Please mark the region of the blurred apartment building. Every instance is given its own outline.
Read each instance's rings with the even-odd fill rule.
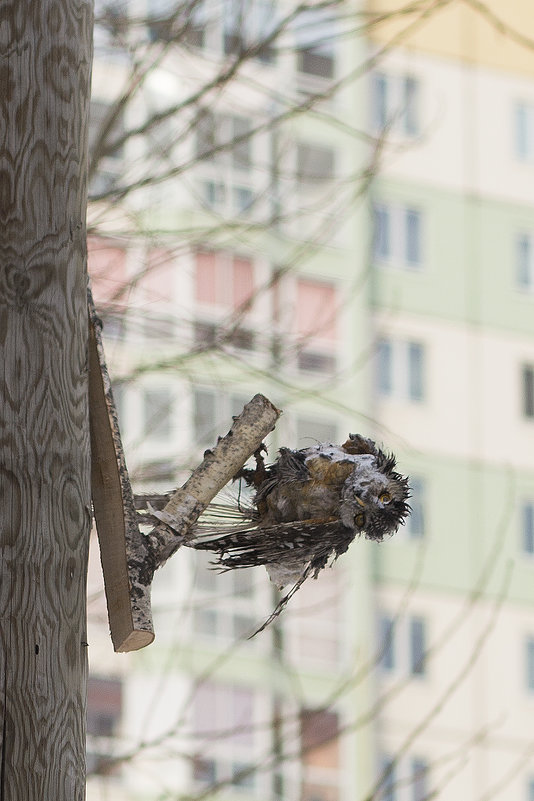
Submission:
[[[381,545],[358,541],[336,566],[302,588],[271,628],[248,640],[278,601],[263,569],[218,575],[198,553],[180,552],[162,570],[153,587],[157,643],[134,656],[114,655],[109,641],[95,553],[90,579],[89,800],[223,798],[238,801],[422,801],[428,798],[534,800],[534,590],[534,99],[534,26],[524,3],[426,3],[393,13],[388,3],[319,3],[313,9],[275,0],[176,3],[135,0],[97,4],[91,145],[96,165],[91,181],[89,266],[105,332],[130,471],[139,490],[176,487],[256,391],[265,393],[285,413],[268,443],[271,457],[281,445],[304,447],[314,440],[344,441],[349,431],[371,436],[396,452],[401,471],[411,474],[413,514],[399,534]]]

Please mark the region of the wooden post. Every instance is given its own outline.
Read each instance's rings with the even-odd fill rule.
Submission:
[[[92,0],[7,0],[2,4],[0,34],[0,449],[0,798],[4,801],[81,801],[85,796],[85,712],[87,657],[85,595],[88,540],[91,519],[87,368],[86,248],[85,241],[87,124],[91,60]]]

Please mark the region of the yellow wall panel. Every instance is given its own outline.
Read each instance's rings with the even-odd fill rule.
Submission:
[[[397,0],[371,0],[368,4],[368,10],[376,21],[371,33],[372,39],[378,44],[402,45],[425,52],[491,67],[534,75],[534,16],[532,4],[527,0],[489,0],[469,3],[464,0],[445,0],[408,5]]]

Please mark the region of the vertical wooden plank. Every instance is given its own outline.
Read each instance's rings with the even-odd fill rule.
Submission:
[[[92,15],[91,0],[2,0],[0,34],[0,510],[0,798],[4,801],[79,801],[85,797],[85,754],[86,636],[85,591],[88,538],[90,523],[90,477],[87,385],[86,247],[85,240],[86,166],[86,128],[89,97]]]
[[[92,502],[99,542],[111,637],[115,651],[122,652],[137,650],[150,644],[154,639],[150,600],[150,587],[141,587],[136,578],[139,572],[139,564],[145,561],[146,555],[144,542],[138,527],[133,495],[129,479],[110,382],[104,355],[100,324],[90,295],[89,300],[89,410],[91,441]]]

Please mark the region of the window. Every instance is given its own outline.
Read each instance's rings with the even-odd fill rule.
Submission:
[[[195,151],[198,162],[202,198],[205,205],[218,211],[233,214],[242,214],[248,212],[253,205],[256,197],[252,183],[252,176],[256,143],[251,133],[251,121],[243,116],[228,114],[214,114],[206,110],[198,121],[196,132]]]
[[[210,388],[203,388],[195,387],[193,391],[193,420],[195,443],[201,447],[213,446],[221,428],[226,431],[230,425],[232,417],[241,413],[244,406],[251,398],[235,394],[228,394],[223,391]],[[236,576],[247,571],[232,571],[232,575]]]
[[[398,206],[387,203],[376,203],[373,209],[373,247],[375,261],[382,265],[389,265],[404,269],[420,269],[424,262],[424,238],[425,222],[423,210],[403,204]]]
[[[522,409],[524,417],[530,419],[534,418],[534,367],[530,365],[522,365]]]
[[[89,735],[100,737],[110,737],[114,735],[121,715],[122,707],[122,685],[120,680],[116,678],[89,676],[88,683],[87,714],[87,731]]]
[[[424,676],[426,671],[425,663],[426,639],[426,629],[424,619],[419,617],[412,617],[409,621],[410,664],[410,671],[413,676]]]
[[[392,255],[391,226],[391,212],[389,207],[377,205],[374,209],[374,254],[376,259],[380,261],[389,261]]]
[[[198,251],[195,257],[195,300],[200,305],[217,307],[229,310],[238,310],[252,302],[254,291],[254,266],[250,259],[233,254],[221,252]]]
[[[193,762],[193,778],[201,784],[211,784],[222,781],[229,781],[235,789],[251,791],[255,790],[256,778],[254,765],[257,734],[256,717],[257,696],[252,690],[242,687],[205,682],[198,687],[193,700],[192,717],[193,732],[197,740],[197,750],[204,755]]]
[[[534,104],[520,102],[515,105],[515,154],[518,160],[524,162],[531,162],[534,158]]]
[[[384,397],[393,397],[418,402],[423,401],[425,396],[425,375],[426,371],[425,356],[425,346],[421,343],[411,341],[391,340],[383,338],[378,341],[376,347],[376,383],[378,394]]]
[[[343,634],[345,622],[345,607],[343,601],[343,582],[340,578],[340,571],[334,567],[324,571],[321,576],[322,582],[305,583],[295,598],[292,613],[288,616],[286,629],[288,646],[295,663],[304,668],[314,665],[320,666],[322,670],[335,669],[339,667],[341,660],[345,655],[345,642]]]
[[[216,398],[214,392],[199,389],[195,389],[193,395],[194,417],[193,423],[194,429],[195,443],[201,446],[213,444],[215,434],[216,420]]]
[[[122,59],[126,57],[126,52],[124,48],[125,36],[129,24],[127,8],[127,3],[122,0],[96,0],[95,5],[94,46],[95,56],[117,59]]]
[[[148,0],[147,5],[147,14],[148,32],[150,40],[154,42],[158,40],[167,41],[173,41],[176,37],[174,22],[176,11],[173,0]]]
[[[414,757],[411,761],[411,787],[412,791],[411,796],[411,801],[426,801],[429,795],[428,778],[428,764],[425,759],[418,757]]]
[[[395,133],[407,138],[416,137],[420,132],[420,121],[421,89],[419,79],[411,74],[392,75],[378,70],[371,75],[371,124],[374,131],[381,136],[388,128]]]
[[[90,195],[104,194],[112,189],[120,173],[124,154],[124,146],[113,147],[113,141],[122,135],[125,129],[122,115],[114,110],[110,104],[99,100],[92,100],[90,105],[89,124],[89,156],[92,163],[95,159],[97,171],[91,182]],[[113,119],[103,141],[99,141],[105,124],[107,125],[110,114],[113,115]]]
[[[330,181],[334,178],[334,172],[335,156],[334,151],[330,148],[325,146],[301,142],[298,142],[296,151],[297,161],[296,173],[298,182],[304,189],[307,184],[324,183]]]
[[[516,284],[520,289],[531,290],[534,288],[534,259],[533,238],[531,234],[521,233],[516,238],[515,258],[516,270]]]
[[[334,373],[336,365],[336,358],[331,354],[314,352],[307,350],[301,350],[298,355],[298,367],[300,371],[315,373]]]
[[[254,57],[265,63],[273,62],[275,54],[273,46],[269,41],[269,37],[275,32],[278,19],[275,0],[225,0],[224,5],[223,40],[223,52],[230,55],[239,55],[247,51],[254,50]]]
[[[215,784],[217,777],[217,766],[215,760],[209,760],[203,759],[196,757],[193,762],[193,780],[202,784],[211,785]]]
[[[335,55],[336,21],[327,9],[311,8],[298,15],[295,24],[295,31],[297,62],[297,71],[317,78],[330,79],[334,77],[335,69]]]
[[[393,388],[393,363],[392,359],[393,349],[392,342],[388,340],[380,340],[377,344],[377,388],[380,395],[388,396],[392,394]]]
[[[419,756],[399,758],[383,755],[380,763],[379,778],[381,789],[379,797],[382,801],[427,801],[431,796],[428,780],[429,771],[428,762],[425,758]]]
[[[416,401],[421,401],[423,397],[424,356],[424,351],[423,346],[419,343],[407,342],[408,362],[408,394],[410,399]]]
[[[242,187],[238,187],[233,189],[233,206],[237,214],[244,214],[250,210],[254,201],[254,195],[251,189]]]
[[[530,692],[534,692],[534,637],[528,636],[525,642],[526,679],[526,687]]]
[[[235,254],[224,252],[198,251],[195,256],[195,266],[194,289],[197,306],[197,319],[194,323],[193,330],[195,345],[211,347],[218,343],[232,345],[237,349],[250,351],[256,348],[256,334],[252,326],[250,316],[254,314],[254,300],[255,290],[254,265],[251,259]]]
[[[405,229],[406,233],[405,246],[405,261],[408,266],[419,266],[421,262],[421,212],[415,209],[407,208],[405,211]]]
[[[144,435],[147,439],[161,441],[166,441],[171,437],[172,431],[173,405],[173,395],[168,388],[152,388],[144,390],[143,397],[143,427]]]
[[[376,348],[376,383],[378,393],[383,396],[389,396],[393,394],[393,342],[383,339],[378,341]]]
[[[143,332],[147,340],[173,341],[175,336],[176,320],[173,307],[175,274],[176,270],[172,251],[162,248],[149,248],[142,268],[138,273],[135,280],[135,284],[140,293],[143,311],[139,327]]]
[[[87,770],[89,774],[95,774],[108,775],[117,769],[110,761],[111,750],[108,739],[116,735],[122,711],[122,684],[119,679],[106,677],[89,676],[87,690],[87,733],[88,737],[87,758]]]
[[[410,481],[411,495],[409,502],[412,511],[404,525],[404,529],[410,539],[420,539],[424,537],[425,531],[425,504],[426,486],[423,477],[410,476]]]
[[[380,665],[383,670],[388,671],[394,670],[396,666],[395,651],[395,623],[393,617],[386,614],[382,614],[379,621],[379,631]]]
[[[420,616],[412,616],[396,618],[394,614],[387,612],[381,612],[378,621],[378,633],[377,654],[379,658],[379,665],[382,670],[389,673],[395,672],[403,675],[422,676],[426,675],[426,620]]]
[[[252,149],[250,135],[250,121],[244,117],[231,115],[215,115],[210,112],[204,112],[197,125],[196,138],[196,158],[231,164],[234,169],[248,170],[251,166],[252,160]]]
[[[297,282],[297,302],[295,323],[299,346],[297,361],[297,365],[300,370],[315,373],[332,373],[336,367],[337,321],[337,294],[335,285],[326,282],[300,278]]]
[[[88,251],[88,270],[91,277],[93,295],[99,311],[104,306],[107,313],[112,316],[124,316],[130,284],[127,267],[127,253],[125,248],[118,245],[114,240],[98,237],[88,237],[87,243]],[[104,328],[104,334],[107,335],[108,331]]]
[[[383,756],[381,763],[381,776],[380,774],[382,789],[381,797],[382,801],[397,801],[397,792],[396,788],[397,784],[396,767],[395,761],[391,758],[387,756]]]
[[[204,47],[205,39],[207,16],[207,4],[202,0],[197,0],[193,3],[176,4],[176,0],[147,0],[147,26],[148,36],[151,42],[159,41],[170,42],[191,47]]]
[[[527,554],[534,554],[534,501],[523,502],[521,509],[521,540],[523,552]]]
[[[192,8],[188,5],[187,10],[188,18],[185,24],[183,36],[183,43],[191,47],[202,48],[206,42],[207,4],[202,0],[197,0]]]
[[[147,340],[153,340],[161,343],[165,341],[170,342],[174,341],[175,337],[175,331],[176,319],[170,315],[151,313],[147,313],[142,322],[143,332]]]
[[[388,81],[387,76],[382,73],[374,73],[371,78],[372,84],[372,126],[375,131],[382,131],[388,124],[388,114],[389,102]]]
[[[530,778],[527,783],[527,786],[526,801],[534,801],[534,778]]]
[[[302,790],[300,796],[303,801],[338,801],[339,795],[338,781],[340,757],[339,750],[339,718],[337,713],[331,710],[319,709],[302,709],[300,717],[301,740],[303,775]]]
[[[328,763],[330,768],[336,768],[339,760],[338,747],[339,726],[338,715],[335,711],[320,709],[303,709],[300,714],[301,734],[301,745],[305,753],[304,758],[305,764],[317,762],[324,766]],[[321,759],[319,749],[324,752]]]
[[[418,116],[419,114],[419,83],[417,79],[412,76],[407,75],[402,79],[403,95],[403,114],[402,118],[404,133],[408,136],[416,136],[420,129]]]

